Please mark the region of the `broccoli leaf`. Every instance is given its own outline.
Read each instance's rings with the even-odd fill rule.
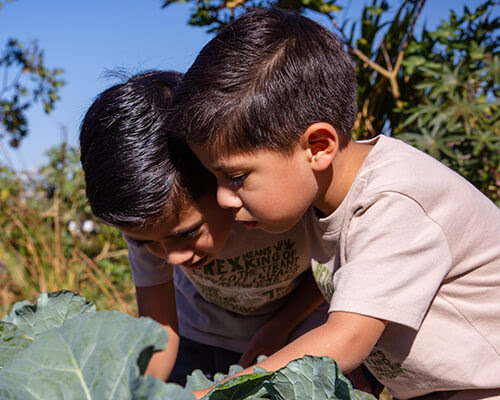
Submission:
[[[376,400],[376,398],[372,395],[368,393],[361,390],[355,389],[352,392],[351,396],[353,400]]]
[[[255,399],[257,398],[251,396],[259,393],[265,381],[269,380],[274,374],[273,372],[259,372],[252,374],[234,377],[223,383],[218,386],[207,395],[203,399],[214,400],[232,400]]]
[[[195,369],[191,374],[186,377],[186,389],[191,390],[195,390],[208,389],[216,383],[214,381],[209,379],[200,369]]]
[[[0,322],[0,369],[16,354],[26,348],[32,343],[32,339],[26,335],[23,331],[19,329],[13,324],[4,322]]]
[[[180,385],[172,383],[165,383],[149,375],[140,378],[140,384],[133,393],[133,400],[153,400],[151,399],[159,400],[161,399],[166,400],[195,400],[195,397],[187,390],[183,388]]]
[[[56,292],[39,294],[35,304],[32,304],[27,301],[23,301],[16,303],[4,322],[0,322],[0,366],[4,366],[12,357],[29,346],[39,335],[49,329],[61,326],[65,319],[71,318],[84,312],[95,312],[95,305],[77,294],[69,291],[60,291]]]
[[[94,304],[88,301],[83,297],[73,292],[64,290],[50,293],[45,292],[38,296],[35,304],[31,304],[27,301],[23,301],[15,304],[12,310],[6,318],[4,322],[11,322],[24,332],[30,338],[35,339],[41,334],[47,330],[52,328],[61,326],[64,321],[85,312],[96,312],[96,308]]]
[[[292,361],[276,372],[272,379],[268,382],[264,383],[265,387],[274,399],[280,400],[297,399],[328,400],[352,400],[356,399],[351,383],[344,377],[340,369],[334,360],[328,357],[320,357],[304,356],[303,358]],[[365,400],[376,400],[373,396],[366,394]]]
[[[13,399],[134,399],[137,392],[137,398],[151,398],[152,393],[167,393],[178,388],[173,388],[161,381],[155,382],[154,378],[141,376],[137,361],[143,351],[159,350],[165,347],[167,336],[165,331],[159,324],[148,318],[135,318],[117,311],[102,311],[93,313],[85,313],[65,321],[61,327],[45,331],[26,349],[18,353],[0,372],[0,398]],[[186,394],[186,399],[193,399],[190,393],[182,389]],[[178,396],[174,397],[155,396],[155,398],[183,398]]]

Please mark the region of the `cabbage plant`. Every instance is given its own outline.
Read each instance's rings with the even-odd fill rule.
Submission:
[[[164,382],[144,373],[153,353],[166,348],[167,334],[161,325],[149,318],[135,318],[122,312],[109,310],[97,311],[95,305],[77,294],[69,291],[59,291],[39,295],[34,305],[26,301],[17,303],[0,324],[0,399],[38,400],[43,399],[88,399],[125,400],[129,399],[194,400],[191,390],[209,388],[229,375],[217,374],[213,381],[206,378],[200,370],[195,370],[187,379],[186,387]],[[232,378],[221,384],[205,396],[204,400],[272,399],[277,400],[309,399],[374,400],[373,396],[354,389],[331,358],[306,356],[291,362],[275,373],[256,368],[252,374]],[[232,366],[229,376],[242,369],[238,366]]]

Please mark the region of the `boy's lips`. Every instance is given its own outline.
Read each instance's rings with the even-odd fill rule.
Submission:
[[[241,222],[247,229],[251,229],[256,227],[257,226],[257,222],[255,221],[238,221]]]
[[[207,255],[199,260],[185,267],[189,269],[194,269],[202,267],[206,262],[208,258]]]

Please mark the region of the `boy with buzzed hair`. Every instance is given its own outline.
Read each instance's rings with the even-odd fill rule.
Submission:
[[[354,68],[340,41],[329,31],[305,17],[273,9],[251,11],[235,20],[204,47],[184,78],[174,98],[175,111],[170,120],[170,128],[184,137],[204,165],[214,173],[218,181],[217,199],[221,206],[233,209],[236,219],[246,226],[276,233],[286,231],[302,220],[307,224],[314,276],[330,307],[330,316],[325,324],[305,334],[257,365],[275,371],[291,360],[307,354],[334,358],[345,373],[363,363],[397,398],[442,399],[499,399],[500,395],[500,247],[499,239],[500,210],[468,182],[438,161],[400,141],[383,135],[367,141],[353,141],[350,136],[356,113],[356,84]]]
[[[247,230],[233,223],[232,211],[218,207],[215,196],[216,179],[204,168],[185,143],[176,139],[164,129],[168,118],[173,93],[183,75],[172,71],[151,71],[132,76],[98,95],[84,116],[80,131],[81,162],[85,175],[87,198],[95,216],[124,233],[128,243],[129,255],[139,314],[150,317],[161,323],[168,333],[167,349],[154,355],[146,371],[159,378],[184,385],[186,376],[198,367],[207,375],[227,371],[231,364],[250,365],[258,355],[272,353],[290,340],[327,320],[325,307],[315,308],[323,301],[309,269],[310,259],[303,224],[298,224],[292,231],[279,235]]]

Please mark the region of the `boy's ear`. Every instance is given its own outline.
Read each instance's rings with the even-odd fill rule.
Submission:
[[[322,171],[326,169],[331,165],[337,154],[339,149],[339,137],[334,127],[328,123],[320,122],[309,126],[303,135],[302,140],[302,144],[308,152],[310,162],[314,170],[318,171]]]

